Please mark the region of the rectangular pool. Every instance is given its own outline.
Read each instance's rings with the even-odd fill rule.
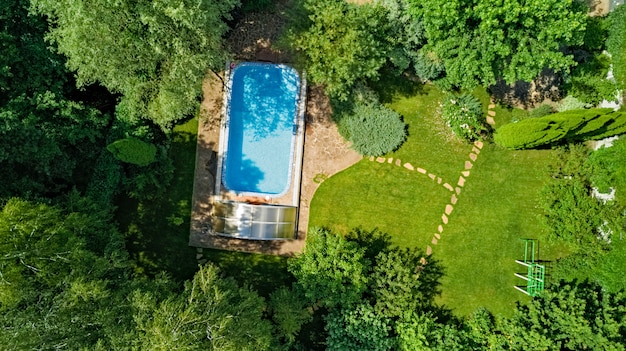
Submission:
[[[226,102],[226,148],[222,165],[222,182],[228,190],[241,194],[277,197],[283,195],[289,190],[294,159],[295,138],[298,122],[298,104],[300,97],[300,77],[294,68],[284,65],[261,63],[241,63],[232,69],[229,83],[230,89]]]

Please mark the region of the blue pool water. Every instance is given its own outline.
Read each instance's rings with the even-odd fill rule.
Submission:
[[[297,117],[297,107],[299,96],[300,79],[295,69],[289,66],[263,63],[241,63],[233,69],[231,77],[232,86],[230,96],[227,100],[227,116],[228,140],[223,167],[223,183],[229,190],[241,193],[250,193],[279,196],[288,190],[290,183]]]

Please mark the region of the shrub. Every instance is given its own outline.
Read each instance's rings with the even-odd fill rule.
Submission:
[[[588,162],[592,169],[591,182],[603,192],[607,192],[610,187],[616,188],[616,197],[619,202],[626,205],[626,138],[622,138],[614,142],[612,147],[602,148],[593,152],[589,157]]]
[[[554,112],[553,107],[547,104],[543,104],[533,109],[529,112],[529,117],[533,118],[542,117],[553,113]]]
[[[575,97],[571,95],[568,95],[558,103],[556,108],[558,112],[562,112],[572,110],[576,110],[589,108],[592,106],[589,104],[581,101]]]
[[[463,94],[457,96],[451,95],[446,98],[442,105],[442,116],[446,122],[457,136],[469,141],[475,140],[481,138],[481,132],[485,131],[484,123],[485,121],[480,102],[477,98],[469,94]]]
[[[507,124],[497,129],[493,140],[499,145],[507,148],[516,149],[532,148],[564,141],[570,142],[600,139],[608,136],[626,133],[626,114],[608,109],[592,109],[588,110],[572,110],[538,118],[524,120],[516,123]]]
[[[155,144],[148,143],[132,137],[126,137],[128,138],[118,140],[108,145],[107,148],[115,157],[121,161],[141,166],[147,166],[155,160],[157,150]]]
[[[566,80],[565,89],[571,95],[588,104],[597,105],[603,100],[616,100],[616,85],[614,81],[606,78],[611,64],[611,58],[604,54],[600,54],[583,63],[579,64],[572,72],[571,76]]]
[[[622,5],[617,7],[609,16],[609,32],[606,44],[608,52],[612,55],[613,73],[617,84],[620,89],[626,89],[626,6]]]
[[[540,193],[540,205],[544,212],[544,222],[550,234],[551,239],[564,240],[579,249],[587,249],[604,247],[606,243],[597,239],[598,229],[604,222],[603,215],[604,210],[602,204],[590,195],[590,183],[588,179],[588,170],[584,162],[589,152],[581,145],[570,150],[564,149],[560,150],[560,154],[555,159],[558,164],[551,169],[551,180]]]
[[[379,103],[367,103],[357,102],[354,106],[350,114],[344,115],[340,117],[339,131],[344,137],[352,143],[352,147],[358,152],[363,155],[370,156],[379,156],[394,150],[398,148],[404,141],[406,137],[406,126],[401,119],[400,115],[394,111],[387,108]]]

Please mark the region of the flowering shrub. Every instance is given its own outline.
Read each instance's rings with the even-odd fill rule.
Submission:
[[[459,95],[451,95],[446,98],[442,105],[442,116],[446,122],[457,136],[466,140],[471,141],[481,138],[481,132],[486,131],[484,125],[485,119],[481,107],[480,101],[475,97],[469,94],[463,94]]]

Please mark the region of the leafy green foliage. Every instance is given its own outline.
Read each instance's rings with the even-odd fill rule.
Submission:
[[[56,94],[62,95],[64,83],[69,81],[67,72],[64,66],[64,58],[60,55],[49,50],[50,44],[43,41],[47,26],[44,18],[36,15],[29,15],[28,10],[29,0],[7,0],[2,3],[0,10],[0,46],[1,50],[0,63],[0,104],[5,104],[11,99],[24,95],[29,96],[36,92],[50,91]]]
[[[378,71],[385,63],[387,59],[385,43],[381,40],[388,25],[385,12],[382,7],[367,4],[360,6],[341,0],[303,0],[302,7],[305,14],[301,17],[293,20],[296,25],[288,36],[289,41],[295,51],[302,54],[305,59],[307,67],[307,73],[313,82],[324,85],[328,94],[342,100],[346,100],[350,90],[357,81],[364,79],[376,79]]]
[[[67,56],[67,67],[76,73],[79,86],[99,82],[110,90],[123,95],[117,110],[118,117],[129,120],[147,118],[165,128],[196,110],[201,90],[201,83],[208,67],[216,68],[221,66],[226,58],[221,39],[228,28],[223,21],[238,2],[234,0],[170,1],[118,1],[114,5],[104,0],[93,1],[88,4],[79,0],[32,0],[32,7],[39,13],[47,17],[51,25],[49,38],[57,44],[59,52]]]
[[[442,117],[457,136],[465,140],[470,141],[481,139],[481,133],[487,129],[484,126],[485,119],[482,110],[480,100],[470,94],[462,94],[457,96],[453,95],[448,96],[444,101],[441,109]]]
[[[626,205],[626,138],[623,137],[614,142],[612,147],[602,148],[592,153],[589,158],[589,163],[593,170],[592,174],[590,178],[594,186],[598,187],[600,191],[605,193],[609,191],[609,188],[614,188],[616,191],[616,198],[624,205]]]
[[[296,340],[298,333],[304,324],[312,321],[312,311],[306,305],[306,300],[301,291],[282,287],[271,294],[269,303],[272,313],[273,320],[277,325],[278,335],[284,338],[285,345],[292,345]]]
[[[615,82],[610,79],[606,79],[608,70],[610,65],[610,60],[606,55],[602,54],[592,58],[590,61],[580,64],[573,70],[571,75],[567,79],[564,87],[567,92],[581,101],[594,106],[598,104],[603,100],[612,101],[616,100],[616,94],[617,88]]]
[[[6,203],[0,215],[0,243],[2,255],[0,270],[2,277],[0,284],[0,322],[3,326],[0,331],[3,349],[45,349],[68,348],[75,349],[92,348],[98,343],[102,349],[112,348],[111,338],[125,333],[130,321],[126,303],[120,295],[125,291],[120,285],[128,279],[128,265],[122,236],[111,226],[109,213],[100,210],[91,202],[74,193],[68,197],[66,207],[54,206],[13,198]]]
[[[558,112],[562,112],[572,110],[580,110],[591,107],[590,105],[581,101],[575,97],[571,95],[568,95],[560,101],[557,105],[557,110]]]
[[[567,149],[560,149],[557,159],[557,164],[552,166],[551,175],[551,180],[542,190],[540,204],[545,213],[544,220],[552,239],[559,239],[569,243],[577,250],[591,257],[603,249],[608,249],[608,241],[600,238],[599,228],[607,226],[615,233],[621,231],[620,226],[611,225],[615,217],[619,217],[617,208],[614,203],[603,204],[598,200],[591,196],[591,184],[589,180],[592,170],[587,160],[590,151],[581,145],[572,145]]]
[[[150,292],[135,292],[131,297],[133,317],[138,333],[132,342],[135,349],[153,350],[268,350],[272,342],[270,322],[263,320],[264,303],[263,299],[247,288],[238,286],[233,279],[221,276],[217,268],[211,265],[202,266],[192,280],[186,283],[184,291],[161,301]]]
[[[494,84],[499,78],[511,83],[518,80],[531,81],[546,67],[559,71],[567,71],[574,63],[572,56],[566,55],[561,51],[563,46],[582,44],[586,21],[586,10],[576,2],[561,0],[536,0],[521,2],[506,2],[497,6],[491,0],[445,0],[427,1],[411,0],[412,12],[415,19],[423,22],[425,36],[428,42],[423,49],[441,61],[445,69],[444,85],[471,88],[478,84],[489,85]]]
[[[609,32],[606,44],[608,52],[612,55],[613,73],[618,87],[623,90],[626,89],[626,6],[618,6],[609,16]]]
[[[626,310],[624,306],[626,300],[623,293],[608,293],[598,286],[584,283],[560,283],[549,291],[545,291],[540,297],[534,299],[527,305],[518,305],[515,317],[503,324],[502,331],[507,341],[507,350],[569,350],[604,349],[623,350],[626,337]]]
[[[132,137],[118,140],[108,145],[107,148],[116,158],[122,161],[140,166],[146,166],[155,161],[157,149],[155,145]]]
[[[3,170],[3,181],[0,185],[0,197],[8,194],[57,194],[73,184],[79,186],[84,165],[93,162],[99,153],[104,136],[104,131],[108,123],[108,116],[103,115],[96,110],[68,100],[51,92],[36,93],[33,97],[22,96],[16,97],[0,108],[0,137],[3,141],[0,145],[0,166]]]
[[[361,154],[369,156],[379,156],[397,149],[406,140],[406,127],[398,113],[388,108],[377,102],[368,104],[357,102],[352,111],[340,117],[339,128],[340,133],[349,141],[352,143],[351,147]]]
[[[421,253],[415,250],[399,249],[391,246],[388,235],[375,231],[354,230],[344,238],[326,229],[313,229],[307,237],[307,245],[303,254],[290,261],[290,268],[297,280],[296,285],[304,292],[309,303],[328,308],[324,317],[326,324],[328,350],[377,350],[394,348],[400,341],[397,337],[401,327],[408,333],[405,338],[432,339],[433,345],[438,343],[431,330],[420,328],[421,322],[430,321],[434,329],[442,327],[434,324],[434,319],[430,314],[433,298],[438,292],[438,280],[442,274],[440,265],[434,259],[425,266],[421,260]]]
[[[360,297],[367,287],[367,268],[370,263],[364,256],[364,249],[325,229],[318,229],[309,230],[307,237],[307,244],[302,255],[298,258],[289,262],[289,271],[295,276],[307,299],[328,307],[335,307],[343,305],[350,305],[358,302]]]
[[[533,109],[529,112],[529,117],[533,118],[542,117],[553,113],[554,112],[553,107],[547,104],[543,104]]]
[[[610,136],[626,133],[626,115],[620,112],[616,112],[611,109],[591,109],[589,110],[570,110],[539,118],[529,119],[505,125],[499,128],[494,135],[494,140],[498,145],[508,148],[515,149],[532,148],[564,141],[577,141],[601,139]]]

